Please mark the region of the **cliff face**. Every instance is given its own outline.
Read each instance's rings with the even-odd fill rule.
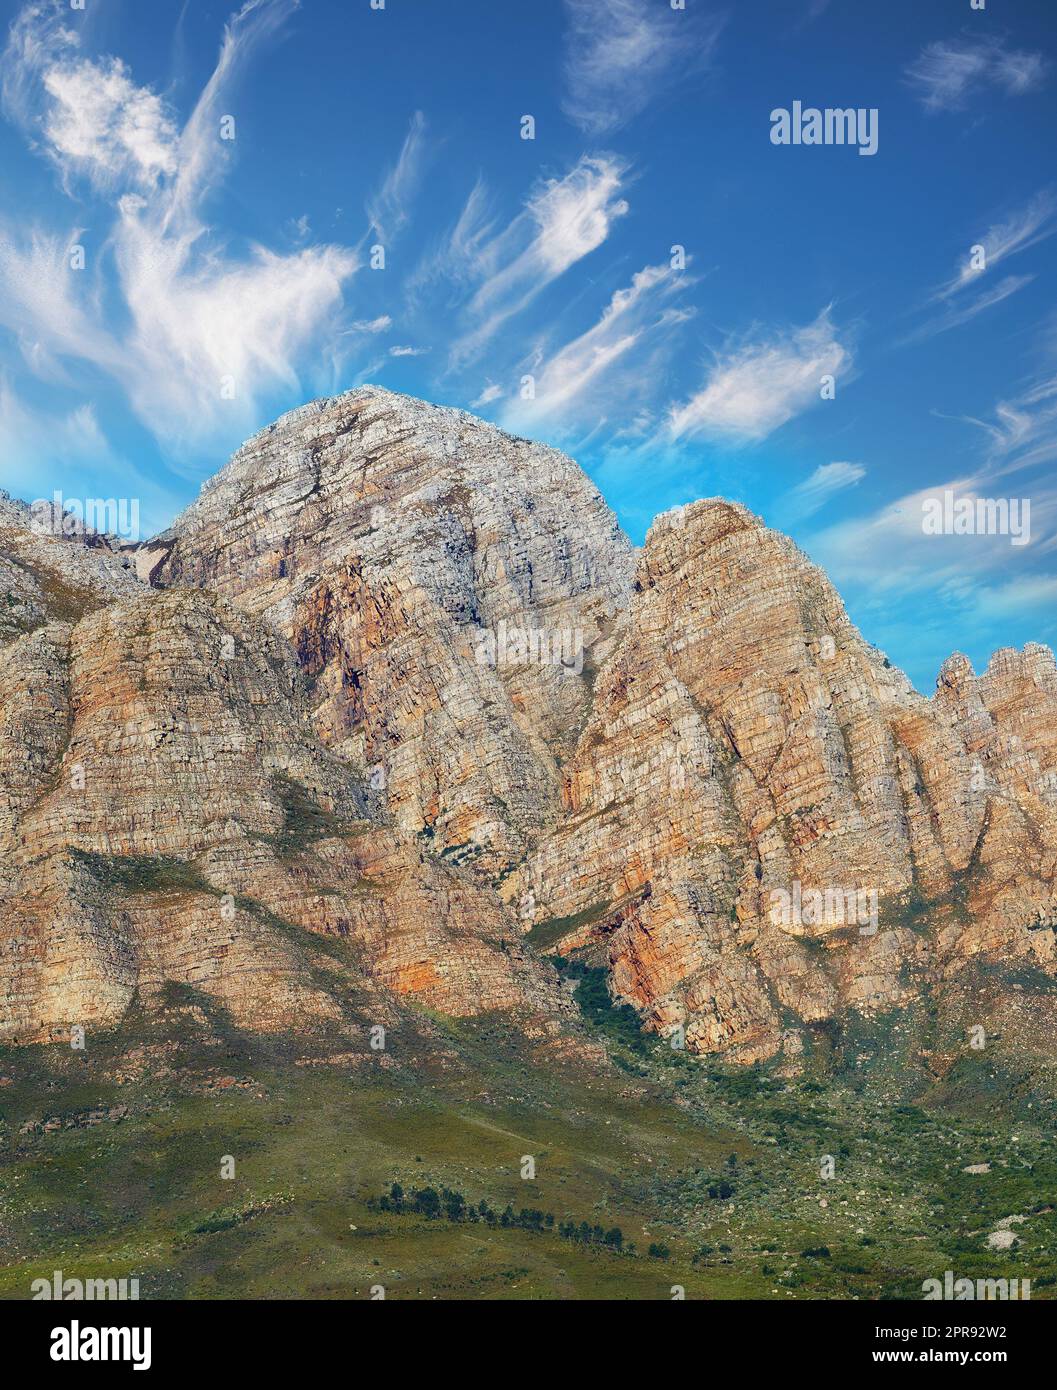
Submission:
[[[192,987],[225,1008],[242,1027],[289,1030],[323,1022],[345,1029],[358,1020],[387,1021],[389,991],[456,1015],[494,1008],[517,1009],[530,1027],[552,1032],[567,1008],[550,971],[524,947],[510,917],[492,895],[368,811],[363,780],[315,737],[295,652],[279,634],[209,592],[147,592],[111,603],[75,623],[48,622],[11,642],[0,727],[0,1038],[24,1041],[68,1036],[71,1026],[105,1028],[173,983]]]
[[[797,1024],[825,1019],[848,1007],[879,1011],[908,1003],[979,955],[1055,969],[1053,922],[1057,831],[1057,670],[1048,648],[997,654],[986,675],[976,680],[963,657],[946,663],[936,698],[929,702],[860,637],[826,577],[790,542],[737,505],[711,500],[662,517],[647,537],[622,638],[597,677],[591,714],[563,774],[564,820],[521,871],[516,886],[544,938],[603,950],[617,990],[663,1032],[682,1026],[689,1046],[755,1060],[803,1043]]]
[[[827,578],[788,540],[733,503],[704,501],[659,518],[637,558],[596,490],[571,460],[455,412],[367,388],[296,410],[246,444],[171,529],[130,557],[97,538],[32,536],[16,503],[0,511],[0,577],[8,593],[0,719],[0,1038],[64,1037],[72,1024],[106,1026],[174,984],[194,987],[250,1028],[359,1027],[403,995],[452,1015],[511,1009],[532,1032],[550,1036],[569,1022],[569,1005],[536,945],[606,962],[614,994],[638,1007],[647,1026],[742,1062],[800,1050],[811,1026],[856,1010],[867,1015],[960,993],[979,966],[1022,973],[1028,986],[995,984],[994,1003],[1053,1031],[1049,982],[1057,972],[1057,669],[1047,648],[999,652],[979,678],[961,656],[945,663],[934,699],[925,699],[856,632]]]
[[[558,783],[556,760],[567,749],[587,703],[590,673],[629,590],[634,554],[600,495],[577,466],[556,451],[511,437],[468,415],[367,388],[293,412],[246,444],[178,523],[154,582],[208,588],[277,628],[293,645],[313,686],[313,720],[320,738],[346,761],[368,773],[394,822],[491,875],[510,867],[554,818]]]
[[[36,629],[48,618],[70,621],[118,597],[138,591],[143,585],[137,574],[134,557],[114,540],[88,532],[72,514],[62,514],[53,506],[35,511],[0,489],[0,589],[5,598],[0,610],[0,643]]]

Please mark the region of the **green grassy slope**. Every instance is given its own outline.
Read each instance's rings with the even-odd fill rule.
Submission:
[[[925,1277],[1031,1277],[1035,1299],[1057,1288],[1057,1217],[1046,1197],[1057,1192],[1052,1102],[1035,1077],[986,1054],[967,1056],[938,1082],[913,1061],[928,1021],[911,1014],[816,1035],[799,1076],[731,1068],[628,1038],[626,1017],[609,1017],[590,987],[578,987],[586,1030],[609,1043],[613,1064],[550,1057],[500,1018],[455,1024],[410,1011],[388,1032],[386,1053],[371,1053],[366,1038],[289,1043],[241,1036],[183,991],[160,1017],[90,1041],[84,1054],[56,1047],[0,1051],[0,1297],[25,1298],[35,1277],[139,1277],[142,1297],[365,1298],[380,1284],[389,1298],[667,1299],[681,1285],[689,1298],[918,1298]],[[393,1184],[458,1190],[469,1203],[550,1212],[556,1229],[534,1231],[379,1210],[377,1200]],[[622,1231],[624,1253],[563,1238],[556,1226],[568,1221]],[[986,1236],[1011,1215],[1021,1243],[1010,1252],[988,1251]],[[535,1178],[520,1177],[525,1155],[535,1158]],[[834,1178],[819,1176],[825,1155],[834,1159]],[[220,1176],[227,1155],[235,1159],[234,1179]],[[984,1175],[961,1171],[978,1162],[992,1165]]]

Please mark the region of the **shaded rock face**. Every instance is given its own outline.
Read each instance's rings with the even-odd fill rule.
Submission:
[[[0,643],[37,629],[47,617],[71,621],[121,595],[131,594],[143,587],[130,550],[109,538],[88,531],[72,516],[53,507],[34,513],[30,506],[0,490],[0,590],[5,598],[0,610]]]
[[[466,876],[427,855],[416,841],[368,816],[362,781],[314,736],[295,653],[283,637],[209,593],[181,590],[116,602],[71,626],[53,623],[18,639],[5,654],[16,679],[8,683],[0,723],[0,974],[4,1001],[0,1038],[22,1041],[69,1037],[70,1027],[106,1028],[174,982],[207,994],[243,1027],[292,1030],[319,1023],[347,1029],[356,1018],[384,1019],[388,990],[454,1015],[515,1008],[538,1028],[553,1029],[566,1010],[551,971],[525,947],[508,913]]]
[[[1051,989],[1057,970],[1057,668],[1047,647],[998,652],[983,676],[952,656],[929,701],[859,635],[822,571],[742,507],[713,499],[659,517],[637,557],[595,489],[571,460],[455,412],[368,387],[296,410],[247,443],[172,528],[131,556],[100,537],[33,535],[20,505],[0,499],[0,580],[8,596],[0,633],[8,673],[0,698],[0,1040],[67,1038],[71,1026],[107,1027],[175,985],[199,991],[248,1029],[357,1028],[386,1021],[400,996],[457,1016],[504,1008],[542,1037],[571,1026],[569,1001],[536,945],[606,962],[614,994],[639,1008],[646,1026],[741,1062],[800,1052],[811,1027],[856,1011],[871,1015],[929,998],[979,999],[982,968],[1000,1020],[1029,1015],[1036,1035],[1057,1037]]]

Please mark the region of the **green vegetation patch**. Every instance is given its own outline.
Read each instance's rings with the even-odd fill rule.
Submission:
[[[282,828],[277,834],[256,834],[255,837],[271,845],[281,857],[290,857],[303,852],[320,840],[335,838],[351,838],[365,833],[371,828],[367,821],[360,819],[350,819],[323,808],[306,787],[285,775],[279,774],[273,777],[273,785],[282,806],[284,819]]]
[[[196,866],[176,858],[160,856],[105,856],[89,851],[70,849],[71,858],[89,872],[95,880],[108,888],[130,894],[141,894],[171,892],[200,893],[220,896],[220,891],[208,883]]]
[[[609,911],[611,905],[606,902],[598,902],[576,914],[563,917],[546,919],[534,925],[526,936],[527,941],[541,951],[546,951],[559,942],[566,936],[598,921]]]
[[[593,967],[578,959],[569,959],[559,956],[552,959],[563,979],[576,981],[573,996],[588,1027],[607,1040],[637,1057],[644,1057],[657,1045],[643,1033],[641,1020],[637,1012],[628,1004],[614,1000],[609,991],[607,969],[600,967]]]

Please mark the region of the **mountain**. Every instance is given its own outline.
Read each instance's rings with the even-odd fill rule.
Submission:
[[[1055,969],[1057,810],[1057,668],[1047,647],[998,652],[980,679],[961,655],[946,662],[933,700],[926,700],[856,631],[826,576],[792,544],[737,504],[703,501],[659,518],[646,539],[621,635],[596,678],[591,712],[563,774],[563,819],[521,869],[518,881],[534,902],[538,934],[563,949],[593,947],[606,958],[616,990],[660,1030],[684,1027],[688,1047],[756,1060],[804,1047],[804,1027],[853,1009],[877,1014],[950,986],[963,970],[986,961],[1045,973],[1035,1024],[1055,1037],[1048,981]]]
[[[569,458],[458,412],[366,387],[292,411],[248,442],[169,530],[132,554],[91,533],[39,534],[19,503],[0,506],[0,568],[8,598],[1,632],[8,675],[0,700],[0,1040],[25,1043],[115,1027],[134,1010],[161,1009],[173,986],[191,988],[250,1031],[361,1034],[365,1023],[386,1025],[406,1002],[454,1018],[503,1010],[539,1046],[589,1050],[577,1008],[547,954],[605,970],[614,999],[632,1005],[644,1027],[736,1062],[798,1061],[837,1020],[873,1020],[927,1001],[944,1036],[975,1024],[1017,1046],[1053,1050],[1057,959],[1057,666],[1046,647],[998,652],[982,677],[952,656],[928,700],[859,635],[823,572],[741,506],[713,499],[659,517],[637,554],[593,485]]]

